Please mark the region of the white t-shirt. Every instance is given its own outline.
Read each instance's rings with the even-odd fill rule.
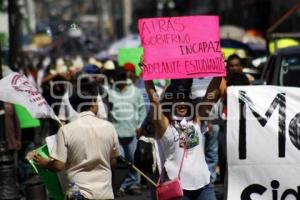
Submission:
[[[170,179],[177,178],[179,171],[182,158],[184,151],[185,140],[186,132],[186,127],[188,127],[188,143],[180,177],[181,182],[183,189],[188,190],[196,190],[210,183],[210,174],[205,158],[204,147],[205,139],[204,134],[201,133],[200,126],[192,121],[188,122],[182,122],[180,127],[178,122],[174,125],[169,125],[164,135],[160,140],[161,146],[164,154],[165,160],[164,166]]]

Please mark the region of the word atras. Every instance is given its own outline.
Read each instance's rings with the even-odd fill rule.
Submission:
[[[155,20],[147,20],[142,22],[140,31],[141,35],[148,34],[167,33],[173,32],[174,33],[182,32],[185,30],[185,26],[183,23],[182,24],[178,18],[161,18],[163,19]]]

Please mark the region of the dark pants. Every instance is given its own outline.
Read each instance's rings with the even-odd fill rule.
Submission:
[[[210,184],[206,186],[197,190],[190,191],[188,190],[184,190],[184,197],[180,199],[183,200],[216,200],[216,198],[213,185]]]
[[[137,139],[134,137],[126,137],[124,138],[119,138],[120,148],[121,146],[120,152],[121,150],[121,155],[127,159],[128,161],[133,162],[134,160],[134,154],[137,144]],[[124,180],[123,180],[121,185],[120,188],[121,189],[125,191],[129,189],[130,189],[138,184],[138,175],[136,171],[131,168],[130,167],[129,172]]]
[[[79,198],[80,200],[89,200],[89,199],[84,198],[81,194],[81,197]],[[78,198],[77,199],[74,199],[74,198],[67,198],[67,200],[78,200]],[[81,199],[80,198],[81,198]]]
[[[75,200],[75,198],[68,198],[67,196],[67,200]],[[82,200],[87,200],[83,197],[81,197]]]

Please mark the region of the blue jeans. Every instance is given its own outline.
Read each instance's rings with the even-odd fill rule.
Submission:
[[[137,139],[134,137],[127,137],[125,138],[119,138],[120,147],[120,151],[121,155],[127,159],[129,161],[133,163],[134,159],[134,154],[137,144]],[[137,185],[138,183],[138,177],[137,172],[131,168],[130,167],[129,172],[124,180],[123,180],[121,185],[120,188],[121,189],[125,191]]]
[[[211,132],[207,133],[206,132],[205,143],[205,157],[209,170],[211,174],[211,181],[212,183],[215,182],[216,178],[216,173],[215,169],[219,159],[218,154],[219,143],[218,138],[219,137],[220,125],[214,124],[212,127],[212,128]]]
[[[188,190],[184,190],[184,197],[180,199],[183,200],[216,200],[216,197],[213,186],[210,184],[206,186],[197,190],[190,191]]]

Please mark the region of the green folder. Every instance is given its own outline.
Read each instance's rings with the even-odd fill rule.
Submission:
[[[47,189],[51,197],[55,200],[64,200],[64,194],[60,183],[58,177],[56,173],[49,170],[41,167],[36,164],[35,164],[33,160],[29,160],[30,164],[31,164],[35,171],[40,177]],[[47,145],[46,144],[35,150],[44,158],[49,158],[49,153]]]

